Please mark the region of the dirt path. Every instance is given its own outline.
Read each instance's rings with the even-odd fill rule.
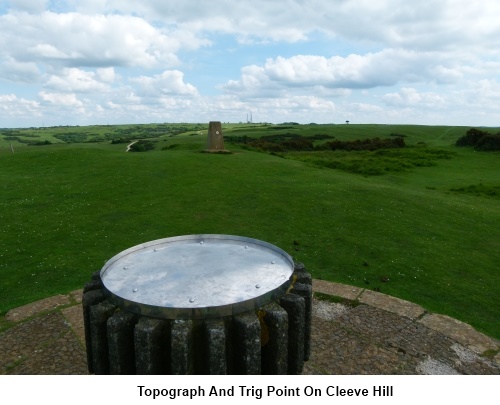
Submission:
[[[139,141],[135,141],[131,143],[127,146],[127,148],[126,152],[129,152],[132,145],[136,143],[137,142]]]

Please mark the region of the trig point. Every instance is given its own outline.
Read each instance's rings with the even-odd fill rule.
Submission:
[[[229,153],[229,151],[225,150],[224,145],[223,135],[222,133],[221,122],[217,121],[209,121],[208,138],[207,147],[204,152],[215,153]]]

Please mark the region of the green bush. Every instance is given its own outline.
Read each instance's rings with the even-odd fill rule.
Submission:
[[[111,140],[111,144],[121,144],[128,143],[132,141],[130,138],[123,138],[119,137],[121,138],[116,138]]]
[[[130,152],[145,152],[150,151],[155,149],[155,142],[154,142],[147,140],[140,140],[130,146]]]
[[[456,146],[471,146],[475,149],[481,151],[495,151],[500,150],[500,133],[493,134],[473,128],[472,128],[467,131],[467,134],[460,138],[456,142]]]
[[[494,135],[489,134],[487,135],[482,137],[478,142],[475,147],[476,150],[483,151],[496,151],[500,150],[500,134]]]
[[[440,150],[420,147],[415,147],[384,149],[372,151],[356,150],[317,150],[310,152],[289,152],[285,154],[285,157],[299,160],[323,167],[331,168],[367,176],[380,175],[392,172],[401,172],[409,170],[416,167],[428,167],[435,166],[438,159],[449,159],[456,153]]]
[[[381,139],[377,137],[377,138],[348,141],[342,141],[338,140],[330,141],[316,147],[316,149],[321,150],[337,150],[358,151],[365,150],[372,151],[380,149],[397,148],[403,148],[406,146],[403,137],[397,137],[393,139]]]
[[[48,140],[44,140],[46,141],[40,141],[32,142],[28,143],[28,146],[40,146],[49,145],[53,144]]]
[[[484,196],[496,198],[500,198],[500,186],[492,186],[484,185],[481,183],[477,185],[472,185],[465,187],[454,188],[450,189],[450,191],[478,196]]]
[[[54,137],[66,143],[82,143],[86,141],[88,136],[87,134],[77,133],[68,133],[64,134],[58,134],[54,135]]]

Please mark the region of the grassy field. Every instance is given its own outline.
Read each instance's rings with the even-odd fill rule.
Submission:
[[[224,135],[258,137],[271,134],[331,135],[340,140],[347,140],[404,135],[409,154],[431,149],[449,152],[448,158],[434,159],[431,167],[410,166],[378,175],[363,175],[340,169],[330,169],[299,152],[274,155],[246,149],[240,144],[225,144],[234,154],[220,155],[198,153],[205,146],[207,125],[166,124],[138,126],[69,127],[0,131],[0,316],[13,308],[41,298],[79,288],[112,256],[129,247],[150,240],[185,234],[210,233],[232,234],[258,238],[277,245],[305,264],[314,277],[372,289],[418,303],[432,312],[443,313],[459,319],[496,338],[500,338],[499,307],[500,220],[499,175],[500,152],[475,152],[471,149],[454,147],[454,143],[469,128],[372,125],[285,125],[281,126],[237,124],[223,125]],[[324,159],[344,161],[358,159],[361,165],[380,165],[385,154],[336,151]],[[127,143],[110,144],[117,139],[128,141],[147,137],[156,142],[156,150],[145,153],[125,153]],[[50,145],[30,146],[18,141],[49,141]],[[395,159],[408,162],[408,156],[397,155]]]

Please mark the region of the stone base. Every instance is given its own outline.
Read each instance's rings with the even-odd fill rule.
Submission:
[[[203,150],[202,153],[220,154],[232,154],[232,152],[228,150],[224,150],[217,149],[213,150]]]
[[[294,282],[290,291],[279,300],[254,310],[228,317],[198,320],[180,320],[156,319],[127,312],[110,302],[104,295],[98,273],[93,274],[93,280],[84,287],[83,307],[88,371],[97,374],[300,374],[310,355],[312,296],[311,277],[302,264],[296,264],[293,276]]]

